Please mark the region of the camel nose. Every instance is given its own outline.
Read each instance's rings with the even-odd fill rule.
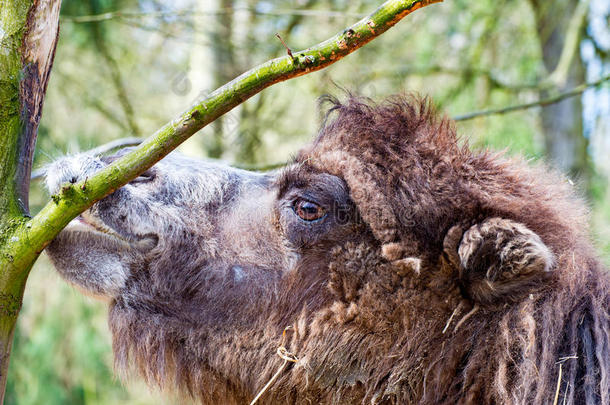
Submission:
[[[71,156],[67,156],[59,159],[44,168],[45,176],[45,185],[50,194],[54,194],[58,192],[61,186],[67,183],[76,183],[88,177],[106,165],[98,158],[94,156],[86,154],[78,154]]]

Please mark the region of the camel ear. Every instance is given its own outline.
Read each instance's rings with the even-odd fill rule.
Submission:
[[[460,226],[455,226],[449,230],[444,242],[444,250],[447,258],[459,271],[459,280],[464,294],[475,302],[484,305],[501,305],[507,302],[514,302],[541,288],[548,277],[555,263],[554,256],[538,235],[522,224],[511,220],[499,218],[490,218],[471,227],[464,232]]]

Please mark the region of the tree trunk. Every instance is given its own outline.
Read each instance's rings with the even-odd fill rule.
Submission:
[[[544,107],[541,112],[542,126],[546,152],[550,159],[560,169],[579,179],[584,190],[588,188],[591,172],[588,150],[588,141],[583,134],[582,107],[582,97],[571,97],[560,102]],[[532,0],[537,30],[540,42],[543,62],[548,72],[556,72],[565,47],[571,45],[566,42],[569,32],[567,28],[570,24],[579,4],[579,0],[560,0],[553,2],[541,0]],[[578,47],[581,36],[582,24],[573,28],[578,29],[576,46],[565,67],[568,71],[556,73],[564,73],[566,77],[558,82],[559,88],[553,90],[561,92],[579,85],[585,82],[585,74]],[[541,98],[545,98],[551,95],[548,90],[541,90]]]
[[[215,22],[212,26],[213,30],[210,35],[214,58],[213,62],[214,76],[214,87],[219,87],[235,77],[239,71],[236,65],[232,38],[233,30],[233,11],[231,11],[234,1],[232,0],[218,0],[217,9],[219,12]],[[213,133],[212,144],[208,151],[208,155],[213,158],[221,158],[225,150],[225,138],[227,130],[226,126],[234,127],[239,124],[230,120],[237,120],[236,116],[231,116],[226,123],[223,116],[212,123]]]
[[[133,106],[128,96],[128,92],[125,85],[120,69],[119,65],[113,56],[111,50],[106,43],[104,24],[98,21],[94,21],[89,24],[90,33],[95,46],[105,62],[110,77],[115,90],[118,101],[123,111],[125,120],[131,136],[136,137],[142,135],[137,122]],[[103,10],[100,4],[100,0],[88,0],[89,11],[92,15],[101,14]]]
[[[12,231],[29,220],[28,194],[33,152],[45,94],[57,42],[60,0],[8,0],[3,2],[0,12],[0,90],[0,369],[0,403],[3,402],[13,335],[28,273],[35,259],[36,253],[22,256],[12,249],[12,245],[19,242],[19,237],[13,235]]]

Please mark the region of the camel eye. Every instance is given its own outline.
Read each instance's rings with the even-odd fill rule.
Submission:
[[[314,221],[322,218],[326,215],[326,211],[319,205],[313,202],[304,199],[300,199],[295,202],[293,207],[294,211],[298,217],[305,221]]]

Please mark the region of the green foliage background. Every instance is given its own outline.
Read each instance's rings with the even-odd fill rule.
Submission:
[[[274,35],[278,31],[293,50],[303,48],[322,40],[355,21],[358,15],[372,10],[381,0],[358,0],[202,1],[64,0],[61,33],[42,120],[34,166],[39,167],[64,154],[78,152],[125,136],[146,136],[193,102],[197,97],[252,66],[286,52]],[[215,156],[236,164],[266,164],[284,162],[315,134],[318,123],[316,98],[325,93],[344,94],[341,87],[376,99],[405,90],[429,95],[444,113],[455,115],[480,109],[537,100],[537,88],[513,89],[508,84],[533,84],[545,76],[531,4],[524,0],[454,0],[418,11],[377,40],[328,69],[272,87],[230,113],[219,123],[203,130],[180,147],[183,153],[204,157]],[[151,391],[137,379],[121,383],[113,373],[110,335],[106,323],[106,305],[83,296],[58,278],[44,254],[31,273],[15,338],[7,392],[7,404],[148,404],[189,402],[170,395]],[[538,107],[502,116],[491,116],[457,124],[463,140],[476,148],[493,148],[538,161],[546,157]],[[606,262],[610,257],[610,208],[606,173],[598,162],[591,163],[592,176],[571,175],[592,207],[592,233]],[[90,23],[77,23],[72,17],[99,13],[125,9],[142,14]],[[36,211],[48,198],[39,180],[32,184],[32,212]],[[303,10],[315,10],[311,15],[298,15]],[[227,37],[227,15],[232,16]],[[215,3],[216,13],[205,12]]]

